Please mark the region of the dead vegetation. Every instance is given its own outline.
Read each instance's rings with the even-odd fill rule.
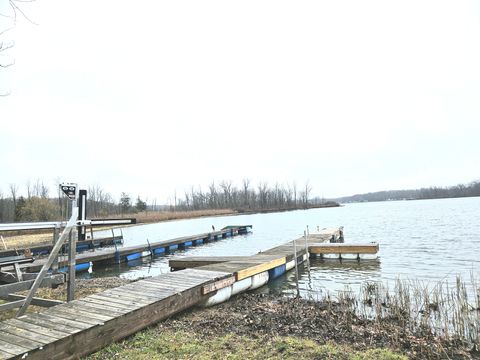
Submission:
[[[443,338],[429,331],[405,327],[401,320],[392,316],[370,319],[360,316],[350,302],[329,300],[317,301],[271,295],[247,293],[238,296],[226,303],[202,311],[194,310],[161,323],[155,328],[159,337],[164,332],[176,332],[189,331],[206,340],[228,334],[257,338],[272,337],[294,337],[311,340],[320,345],[330,344],[347,345],[355,350],[362,351],[370,349],[388,348],[396,352],[402,353],[413,359],[470,359],[479,357],[478,349],[457,338]]]

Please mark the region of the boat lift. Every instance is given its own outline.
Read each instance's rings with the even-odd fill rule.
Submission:
[[[15,302],[15,307],[20,307],[15,317],[22,316],[30,304],[36,292],[48,274],[48,270],[57,263],[58,254],[67,238],[69,239],[68,256],[67,302],[75,299],[75,287],[76,243],[77,239],[81,241],[86,239],[86,226],[122,225],[135,224],[137,220],[133,218],[123,219],[100,219],[90,220],[86,219],[87,190],[79,190],[77,184],[71,183],[64,183],[59,185],[64,194],[71,200],[72,206],[71,216],[68,221],[24,223],[0,224],[0,231],[36,230],[47,229],[53,229],[54,233],[54,245],[49,255],[47,260],[33,282],[26,297]],[[58,237],[59,231],[63,227],[64,229]],[[14,265],[15,269],[19,266]]]

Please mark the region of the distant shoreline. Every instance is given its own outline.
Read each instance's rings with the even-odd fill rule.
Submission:
[[[267,209],[245,210],[239,209],[235,210],[229,209],[213,209],[185,211],[167,211],[134,213],[130,213],[121,215],[113,215],[108,218],[134,218],[138,221],[133,225],[95,228],[95,231],[104,231],[112,228],[125,227],[173,221],[211,217],[245,215],[293,211],[300,210],[306,210],[318,208],[323,208],[340,207],[340,204],[333,202],[327,202],[322,204],[309,205],[308,207],[303,206],[281,209]],[[34,245],[46,243],[51,243],[52,239],[51,231],[37,230],[39,231],[25,231],[11,232],[8,237],[3,234],[8,248],[28,247]]]

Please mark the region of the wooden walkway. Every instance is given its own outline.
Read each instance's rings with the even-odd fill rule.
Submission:
[[[237,227],[230,227],[217,231],[182,237],[139,245],[134,246],[111,248],[102,248],[83,252],[76,255],[76,264],[84,264],[89,262],[102,264],[126,262],[132,260],[145,256],[168,253],[177,249],[186,247],[199,245],[211,241],[217,240],[228,237],[237,235],[246,231],[246,226],[239,226]],[[38,272],[46,261],[46,259],[36,259],[33,263],[21,265],[22,270],[26,272]],[[59,256],[59,267],[68,266],[68,261],[67,256]]]
[[[217,282],[226,283],[225,280],[232,277],[230,273],[193,269],[189,269],[139,281],[51,308],[41,313],[31,313],[18,318],[0,322],[0,359],[73,359],[86,355],[138,331],[146,327],[203,301],[215,291]]]

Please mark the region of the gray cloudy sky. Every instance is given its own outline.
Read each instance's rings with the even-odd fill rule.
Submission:
[[[197,1],[40,0],[18,4],[38,26],[19,18],[16,28],[0,36],[3,41],[15,40],[15,47],[7,55],[15,58],[15,66],[0,70],[0,92],[10,90],[12,95],[0,98],[0,191],[7,193],[10,182],[19,184],[22,191],[27,180],[41,179],[53,186],[56,177],[86,186],[98,184],[117,197],[121,191],[166,203],[176,189],[179,194],[192,185],[205,186],[213,180],[232,180],[239,184],[242,178],[272,183],[311,182],[314,195],[332,197],[370,191],[454,184],[479,179],[480,124],[480,6],[474,1]],[[8,13],[7,0],[0,0],[0,11]],[[0,16],[1,30],[7,27],[8,19]]]

